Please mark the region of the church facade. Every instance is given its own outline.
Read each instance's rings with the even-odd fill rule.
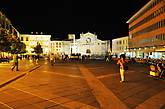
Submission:
[[[76,39],[75,41],[75,45],[74,49],[77,49],[75,50],[78,54],[79,53],[82,55],[88,55],[92,58],[103,57],[108,53],[109,53],[110,49],[110,41],[106,40],[107,41],[103,41],[97,38],[97,35],[93,34],[89,32],[88,32],[84,34],[82,34],[84,33],[80,34],[80,39]]]
[[[84,55],[90,56],[92,58],[103,57],[108,53],[110,52],[110,42],[109,40],[103,41],[97,38],[97,35],[93,34],[89,32],[88,32],[84,34],[82,34],[84,33],[80,34],[80,38],[79,39],[75,39],[75,35],[73,33],[72,36],[73,36],[71,39],[69,34],[68,36],[68,40],[62,41],[62,45],[63,45],[61,50],[61,54],[65,54],[70,56],[72,54],[80,54],[81,56]],[[53,52],[52,50],[51,52]]]

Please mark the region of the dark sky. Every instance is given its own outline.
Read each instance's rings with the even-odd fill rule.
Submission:
[[[13,25],[17,28],[20,33],[30,33],[31,31],[36,32],[36,31],[45,33],[46,34],[50,34],[54,37],[60,38],[64,38],[70,33],[74,33],[77,35],[83,32],[84,33],[88,32],[88,31],[93,33],[95,32],[98,36],[99,39],[111,39],[128,35],[128,24],[126,24],[126,21],[150,0],[0,0],[0,8],[3,13],[11,20]]]

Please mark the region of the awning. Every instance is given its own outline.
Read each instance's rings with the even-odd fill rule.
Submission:
[[[165,52],[165,48],[158,48],[160,49],[155,49],[156,52]]]

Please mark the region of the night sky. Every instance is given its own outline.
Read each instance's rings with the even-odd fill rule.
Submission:
[[[126,21],[150,0],[0,0],[0,8],[3,13],[10,19],[13,25],[21,34],[33,32],[42,32],[45,34],[51,34],[55,38],[59,38],[63,39],[67,37],[67,34],[72,33],[76,34],[76,38],[81,33],[91,32],[97,34],[98,38],[103,40],[114,39],[112,38],[122,37],[128,35],[128,24],[126,24]]]

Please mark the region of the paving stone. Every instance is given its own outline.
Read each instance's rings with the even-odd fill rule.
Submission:
[[[38,103],[45,101],[45,100],[38,97],[34,97],[36,96],[33,97],[28,99],[23,100],[31,104]]]
[[[31,104],[23,100],[19,100],[12,102],[6,104],[13,108],[17,108],[15,109],[25,106],[29,105]]]
[[[48,109],[68,109],[68,108],[58,105],[59,106],[55,106],[47,108]]]
[[[23,107],[17,108],[20,109],[44,109],[39,107],[38,107],[34,105],[28,105]]]
[[[5,104],[0,104],[0,109],[11,109],[11,107]]]
[[[41,108],[46,109],[53,106],[54,106],[58,105],[54,103],[49,101],[43,101],[41,102],[32,104],[34,105]]]

